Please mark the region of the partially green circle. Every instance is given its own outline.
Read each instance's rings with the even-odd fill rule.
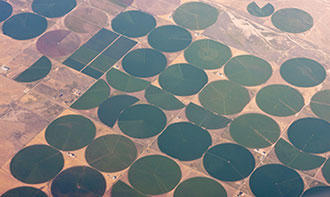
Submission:
[[[151,46],[156,49],[165,52],[175,52],[180,51],[188,47],[192,40],[192,36],[191,36],[190,32],[181,27],[174,25],[164,25],[166,26],[162,26],[158,27],[151,32],[148,37],[148,41],[150,45]]]
[[[225,143],[214,146],[207,151],[204,156],[203,161],[204,167],[208,174],[217,179],[224,181],[236,181],[241,180],[245,178],[250,175],[253,170],[255,166],[255,161],[254,157],[251,152],[242,146],[235,144],[229,143]]]
[[[118,121],[118,125],[122,132],[127,135],[134,138],[147,138],[152,137],[158,134],[163,130],[166,125],[167,120],[166,116],[164,112],[158,108],[154,106],[146,104],[139,104],[130,107],[124,110],[120,115]]]
[[[326,197],[330,196],[330,186],[318,186],[310,188],[303,193],[302,197]]]
[[[201,39],[203,40],[198,40],[192,43],[184,52],[184,56],[185,58],[189,63],[202,69],[217,69],[221,67],[231,58],[232,54],[231,49],[227,46],[223,44],[213,40],[207,39]]]
[[[189,64],[182,63],[180,64],[175,64],[170,66],[164,71],[159,75],[159,83],[162,88],[167,91],[175,95],[180,96],[188,96],[193,95],[199,92],[204,86],[208,81],[208,77],[204,71],[200,69]]]
[[[303,118],[297,120],[291,124],[287,131],[288,136],[290,141],[295,147],[305,152],[312,153],[324,153],[330,151],[330,123],[324,120],[315,118]]]
[[[303,191],[304,187],[304,183],[301,177],[296,171],[282,165],[278,164],[271,164],[265,165],[260,167],[254,171],[250,178],[249,182],[251,190],[256,197],[261,197],[265,196],[270,197],[299,197]]]
[[[214,24],[217,20],[219,14],[218,10],[214,7],[202,2],[189,2],[182,5],[176,9],[173,15],[173,19],[177,24],[189,29],[194,30],[199,30],[204,29]]]
[[[71,11],[71,10],[77,6],[76,0],[34,0],[32,4],[32,9],[34,12],[46,17],[52,18],[61,17],[65,15]]]
[[[167,62],[166,56],[154,49],[142,48],[144,49],[140,49],[134,50],[130,52],[123,58],[122,63],[123,69],[128,73],[134,76],[138,77],[142,77],[142,78],[155,76],[165,69]]]
[[[256,98],[256,102],[259,108],[263,111],[271,115],[283,117],[289,116],[293,115],[297,113],[303,108],[304,104],[304,99],[300,93],[295,89],[289,86],[276,84],[274,85],[270,85],[263,88],[258,92]]]
[[[10,17],[13,11],[13,7],[8,2],[1,0],[0,1],[0,22],[2,22],[8,18],[9,17]]]
[[[330,89],[326,89],[328,90],[323,90],[319,92],[316,93],[312,98],[310,104],[311,109],[315,115],[316,115],[322,119],[327,120],[329,123],[330,121]]]
[[[131,185],[137,190],[145,194],[153,195],[157,195],[169,192],[178,184],[182,177],[180,168],[178,164],[172,160],[166,157],[158,155],[152,155],[141,158],[134,163],[130,168],[128,172],[128,178]]]
[[[270,146],[276,142],[280,135],[280,128],[278,124],[271,118],[267,116],[260,114],[254,113],[245,114],[240,116],[233,120],[230,126],[230,133],[232,138],[238,143],[246,147],[251,148],[262,148]]]
[[[106,135],[98,138],[88,146],[85,152],[85,157],[88,164],[97,169],[104,172],[115,172],[120,171],[125,169],[136,159],[137,155],[137,150],[135,144],[129,139],[123,136],[119,135]]]
[[[84,147],[93,141],[96,133],[96,128],[93,122],[87,118],[83,116],[79,115],[67,115],[59,118],[53,121],[46,129],[45,136],[47,143],[60,150],[67,151],[77,150]]]
[[[186,180],[178,185],[174,192],[174,197],[199,197],[203,196],[208,197],[227,197],[227,193],[223,186],[219,183],[209,178],[203,177],[195,177]]]
[[[62,169],[64,165],[64,159],[61,153],[57,150],[53,148],[46,145],[33,145],[25,148],[18,152],[12,159],[10,163],[10,170],[13,176],[17,179],[25,183],[32,184],[37,184],[42,183],[48,181],[56,176]]]
[[[47,197],[47,195],[41,190],[33,187],[29,187],[25,186],[26,187],[20,187],[14,188],[8,191],[3,194],[2,193],[2,197]]]
[[[304,11],[296,8],[285,8],[283,9],[278,10],[272,15],[271,20],[272,22],[275,27],[284,32],[293,33],[301,33],[307,31],[313,27],[313,19],[311,15]]]
[[[102,196],[105,192],[106,188],[106,182],[104,176],[96,170],[85,166],[77,166],[70,168],[63,171],[53,180],[51,187],[51,192],[54,197],[98,197]]]
[[[292,58],[294,59],[290,59],[283,63],[280,69],[280,73],[283,79],[289,83],[295,86],[300,87],[312,87],[318,85],[324,81],[326,77],[326,72],[323,66],[319,63],[311,59],[303,58]]]
[[[219,115],[223,114],[227,115],[234,114],[241,112],[246,105],[250,102],[250,96],[248,90],[237,83],[231,81],[225,80],[219,80],[213,82],[209,84],[203,89],[199,95],[199,100],[202,105],[207,109]]]
[[[270,64],[266,61],[258,57],[251,55],[240,55],[242,56],[237,56],[232,58],[224,67],[224,71],[229,80],[233,81],[245,86],[254,86],[259,85],[264,83],[271,77],[272,73],[272,68]]]
[[[212,140],[210,135],[207,130],[205,130],[195,125],[188,122],[179,122],[170,125],[166,128],[158,138],[158,146],[161,151],[170,156],[174,158],[178,159],[182,161],[189,161],[197,159],[201,157],[211,144]]]
[[[112,29],[118,33],[122,34],[129,37],[141,37],[147,35],[156,26],[156,22],[155,18],[151,15],[147,13],[140,11],[134,10],[129,11],[123,12],[116,16],[112,21]]]
[[[48,24],[47,20],[43,17],[32,13],[19,13],[21,14],[14,15],[11,17],[6,21],[4,23],[2,27],[3,33],[4,34],[14,39],[19,40],[26,40],[34,38],[44,33],[47,28]]]

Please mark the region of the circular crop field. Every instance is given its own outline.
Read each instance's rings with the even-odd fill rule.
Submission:
[[[48,126],[46,130],[45,137],[48,143],[56,148],[64,151],[68,151],[77,150],[84,147],[93,141],[96,133],[96,128],[93,122],[87,118],[83,116],[79,115],[67,115],[59,118],[55,120]]]
[[[43,17],[32,13],[21,13],[11,17],[6,21],[4,23],[2,27],[3,33],[8,36],[14,39],[19,40],[26,40],[34,38],[44,33],[47,28],[48,24],[47,20]]]
[[[195,125],[188,122],[179,122],[170,125],[166,128],[158,138],[158,146],[162,152],[170,156],[183,161],[189,161],[194,160],[200,158],[212,143],[211,135],[205,130]]]
[[[47,196],[42,190],[32,187],[19,187],[12,189],[3,194],[2,193],[2,197],[22,197],[26,196],[31,197],[47,197]]]
[[[276,164],[268,164],[270,165],[265,165],[255,170],[251,176],[249,181],[250,187],[255,196],[259,197],[263,196],[272,197],[299,197],[303,191],[304,187],[304,183],[302,179],[299,174],[295,171],[282,165]]]
[[[77,5],[76,0],[34,0],[32,4],[32,10],[37,13],[43,16],[51,18],[61,17],[67,14],[68,13]]]
[[[174,193],[174,197],[199,197],[203,196],[212,197],[227,197],[227,193],[223,186],[217,182],[209,178],[203,177],[195,177],[186,180],[179,184]]]
[[[131,185],[136,189],[141,192],[145,194],[153,195],[157,195],[169,192],[180,182],[181,178],[181,172],[180,168],[178,164],[172,160],[166,157],[158,155],[152,155],[141,158],[134,163],[130,168],[128,172],[128,178]]]
[[[129,139],[123,136],[119,135],[106,135],[98,138],[87,147],[85,154],[86,160],[88,164],[97,169],[104,172],[116,172],[125,169],[136,159],[137,155],[137,150],[135,144]]]
[[[220,115],[221,114],[229,115],[234,114],[241,112],[246,105],[250,102],[250,97],[249,93],[247,89],[234,82],[226,80],[218,80],[220,81],[215,81],[209,84],[203,89],[199,95],[199,100],[202,105],[208,110]]]
[[[163,72],[159,75],[159,83],[162,88],[167,91],[175,95],[182,96],[188,96],[193,95],[199,92],[204,86],[208,81],[208,78],[205,72],[202,70],[189,64],[181,63],[183,64],[175,64],[170,66]]]
[[[283,79],[289,83],[295,86],[300,87],[312,87],[318,85],[324,81],[326,77],[326,72],[323,66],[317,62],[311,59],[303,58],[293,58],[283,63],[280,69],[280,73]]]
[[[156,135],[162,131],[166,125],[167,120],[166,116],[163,111],[156,107],[151,105],[143,104],[139,104],[128,108],[123,111],[120,115],[118,121],[118,125],[122,132],[127,135],[134,138],[148,138]]]
[[[13,176],[17,179],[25,183],[30,184],[37,184],[42,183],[48,181],[56,176],[62,169],[64,165],[64,159],[61,153],[55,149],[50,147],[46,145],[32,145],[34,146],[29,146],[19,151],[12,159],[10,163],[10,170]]]
[[[173,19],[177,24],[192,30],[199,30],[204,29],[214,24],[217,20],[219,13],[217,9],[216,8],[205,3],[199,2],[189,2],[182,5],[176,9],[173,15]]]
[[[326,197],[330,195],[330,186],[316,186],[318,187],[313,187],[307,190],[303,193],[302,197]]]
[[[254,157],[250,152],[250,151],[243,147],[237,144],[225,143],[226,144],[221,144],[214,146],[207,151],[204,156],[203,160],[203,164],[206,171],[213,177],[220,180],[225,181],[237,181],[245,178],[250,175],[253,170],[255,166],[255,161]]]
[[[1,22],[7,19],[11,15],[13,11],[13,7],[10,5],[12,4],[10,4],[5,1],[0,0],[0,22]]]
[[[280,135],[280,128],[278,124],[271,118],[267,116],[260,114],[252,113],[248,113],[250,114],[245,114],[240,116],[233,120],[230,126],[230,133],[232,138],[238,143],[246,147],[251,148],[262,148],[270,146],[276,142]]]
[[[147,13],[139,11],[133,10],[129,11],[123,12],[116,16],[112,21],[112,29],[118,33],[122,34],[129,37],[141,37],[146,35],[155,28],[156,24],[156,22],[155,18],[151,15]]]
[[[202,69],[216,69],[221,67],[222,66],[231,58],[232,54],[231,49],[227,46],[223,44],[213,40],[205,39],[201,39],[203,40],[198,40],[194,42],[185,50],[184,54],[185,58],[189,63]]]
[[[256,102],[259,108],[263,111],[271,115],[283,117],[293,115],[297,113],[301,110],[304,105],[304,99],[300,93],[295,89],[285,85],[270,85],[261,89],[257,94],[256,98]]]
[[[312,153],[324,153],[330,151],[330,123],[324,120],[319,119],[315,118],[303,118],[298,120],[297,120],[291,124],[287,131],[288,136],[293,145],[299,149],[305,152]]]
[[[322,119],[326,120],[330,122],[330,90],[328,89],[329,90],[324,90],[316,93],[312,98],[310,104],[311,109],[315,115],[316,115]]]
[[[275,10],[272,4],[268,3],[264,6],[262,8],[258,6],[259,5],[255,2],[250,3],[247,7],[247,11],[252,15],[258,17],[267,17],[271,15]]]
[[[266,61],[258,57],[251,55],[240,55],[242,56],[237,56],[232,58],[224,67],[224,71],[229,80],[233,81],[245,86],[254,86],[259,85],[264,83],[271,77],[272,73],[272,68],[270,64]]]
[[[73,196],[80,197],[92,197],[101,196],[105,193],[106,187],[106,183],[105,179],[101,173],[94,169],[90,168],[86,166],[77,166],[65,170],[60,173],[53,181],[51,187],[51,192],[54,197],[69,197]]]
[[[142,77],[142,78],[155,76],[165,69],[167,62],[166,56],[154,49],[142,48],[144,49],[140,49],[134,50],[130,52],[126,55],[122,61],[122,65],[124,70],[128,73],[134,76],[138,77]]]
[[[175,25],[164,25],[166,26],[162,26],[158,27],[151,32],[148,37],[148,41],[150,45],[151,46],[156,49],[165,52],[175,52],[180,51],[188,47],[192,40],[192,37],[189,31],[185,30],[185,29]]]
[[[274,26],[280,30],[284,32],[293,33],[301,33],[307,31],[313,27],[313,19],[311,15],[304,11],[296,8],[285,8],[283,9],[278,10],[272,15],[271,19]]]
[[[152,14],[155,15],[163,15],[171,13],[180,3],[180,0],[173,0],[159,1],[141,0],[135,0],[135,2],[137,6],[139,9]]]

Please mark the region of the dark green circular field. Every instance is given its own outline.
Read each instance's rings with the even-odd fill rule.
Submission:
[[[129,11],[123,12],[117,15],[112,21],[112,29],[118,33],[119,33],[128,37],[135,37],[133,38],[141,37],[146,35],[151,31],[153,30],[156,25],[156,21],[154,17],[151,15],[147,13],[140,11],[134,10]]]
[[[165,55],[158,51],[153,49],[144,48],[142,49],[133,50],[126,55],[122,61],[122,66],[125,71],[130,74],[137,77],[141,77],[143,78],[155,76],[165,69],[167,62]]]
[[[298,120],[297,120],[291,124],[287,131],[288,136],[290,141],[295,147],[305,152],[312,153],[324,153],[330,151],[330,123],[324,120],[319,119],[315,118],[303,118]]]
[[[175,52],[180,51],[188,47],[192,40],[192,36],[191,36],[190,32],[181,27],[174,25],[164,25],[166,26],[162,26],[158,27],[151,32],[148,37],[148,41],[151,47],[164,52]]]
[[[302,179],[299,174],[295,171],[282,165],[278,164],[270,164],[257,168],[251,176],[249,182],[251,190],[256,197],[265,197],[263,196],[272,197],[299,197],[303,191],[304,187],[304,183]]]
[[[328,159],[324,165],[323,164],[322,170],[322,174],[325,179],[327,182],[328,183],[330,183],[330,160],[328,157]]]
[[[247,11],[252,15],[258,17],[267,17],[271,15],[272,13],[273,15],[274,10],[275,10],[273,5],[269,3],[268,3],[264,6],[263,7],[259,6],[256,2],[254,2],[250,3],[247,7]]]
[[[158,138],[158,146],[161,151],[166,154],[172,157],[182,161],[189,161],[194,160],[200,158],[212,143],[211,135],[205,130],[195,125],[188,122],[179,122],[170,125],[166,128]]]
[[[97,197],[101,196],[105,193],[106,187],[106,183],[105,179],[101,173],[94,169],[90,168],[86,166],[77,166],[65,170],[60,173],[53,181],[51,185],[51,192],[54,197]]]
[[[155,195],[163,194],[168,192],[175,188],[176,185],[180,182],[181,178],[181,172],[180,168],[178,164],[172,160],[166,157],[158,155],[152,155],[141,158],[134,163],[130,168],[128,172],[128,178],[131,185],[136,189],[144,194]]]
[[[205,72],[202,70],[189,64],[181,63],[183,64],[175,64],[170,66],[164,71],[159,75],[159,83],[162,88],[167,91],[175,95],[180,96],[188,96],[193,95],[199,92],[204,86],[208,81],[208,78]]]
[[[135,144],[129,139],[123,136],[119,135],[106,135],[98,138],[88,146],[85,152],[85,157],[88,164],[97,169],[104,172],[115,172],[120,171],[125,169],[136,159],[137,155],[137,150]]]
[[[247,149],[242,146],[236,144],[227,143],[223,144],[219,144],[209,149],[205,154],[203,160],[203,164],[206,171],[213,177],[220,180],[225,181],[236,181],[241,180],[249,176],[253,170],[255,166],[255,160],[253,155]]]
[[[32,9],[34,12],[46,17],[52,18],[61,17],[65,15],[71,11],[71,10],[77,6],[76,0],[34,0],[32,4]]]
[[[130,107],[124,110],[120,115],[118,121],[118,125],[122,132],[127,135],[134,138],[147,138],[152,137],[158,134],[165,128],[167,121],[166,115],[163,111],[156,107],[151,105],[145,104],[139,104]]]
[[[147,196],[136,190],[124,182],[120,180],[114,184],[111,189],[111,193],[110,196],[113,197],[147,197]]]
[[[259,85],[264,83],[271,77],[272,73],[272,68],[270,64],[266,61],[258,57],[251,55],[240,55],[242,56],[237,56],[232,58],[224,67],[224,71],[229,80],[236,82],[244,86],[254,86]]]
[[[330,186],[315,186],[317,187],[313,187],[307,190],[303,193],[302,197],[328,197],[330,194]]]
[[[177,188],[175,189],[173,197],[203,197],[201,196],[210,197],[227,197],[227,193],[223,186],[219,183],[209,178],[203,177],[195,177],[186,180],[179,184]]]
[[[218,10],[214,7],[202,2],[190,2],[183,4],[174,11],[173,18],[174,20],[177,24],[189,29],[194,30],[199,30],[204,29],[214,24],[217,20],[219,14]]]
[[[184,55],[185,59],[191,64],[199,68],[204,69],[216,69],[221,67],[231,58],[232,54],[231,49],[227,46],[223,44],[213,40],[207,39],[201,39],[203,40],[198,40],[194,42],[185,50]]]
[[[67,151],[77,150],[82,148],[92,142],[95,136],[96,132],[96,128],[93,122],[87,118],[83,116],[79,115],[67,115],[59,118],[53,121],[46,129],[45,136],[47,143],[51,145],[60,150]]]
[[[4,22],[2,27],[3,33],[4,34],[14,39],[19,40],[26,40],[34,38],[40,35],[45,32],[48,26],[48,22],[47,21],[44,17],[31,13],[19,13],[21,14],[14,15]]]
[[[5,1],[3,1],[1,0],[0,3],[0,22],[2,22],[8,18],[9,17],[10,17],[13,11],[13,7],[10,5],[12,4],[10,4]]]
[[[254,113],[245,114],[240,116],[233,120],[230,126],[230,133],[232,138],[238,143],[246,147],[251,148],[262,148],[270,146],[276,142],[280,135],[280,128],[278,124],[271,118],[267,116],[260,114]]]
[[[322,119],[326,120],[330,122],[330,91],[329,89],[327,90],[323,90],[319,92],[316,93],[312,98],[310,104],[311,109],[315,115],[316,115]]]
[[[10,170],[13,176],[17,179],[25,183],[30,184],[37,184],[49,181],[57,175],[62,169],[64,165],[64,159],[61,153],[55,149],[46,145],[33,145],[25,148],[19,151],[12,159],[10,163]]]
[[[247,89],[234,82],[226,80],[215,81],[210,83],[203,89],[199,95],[199,101],[206,109],[219,115],[223,114],[227,115],[234,114],[241,112],[246,105],[250,102],[250,97],[249,93]]]
[[[305,103],[304,104],[304,99],[300,93],[295,89],[289,86],[283,85],[270,85],[261,89],[257,94],[256,98],[256,102],[259,108],[263,111],[271,115],[283,117],[290,116],[295,114],[299,112],[303,107]]]
[[[284,32],[293,33],[301,33],[307,31],[313,27],[313,19],[311,15],[304,11],[296,8],[283,8],[285,9],[280,9],[278,10],[272,15],[271,20],[274,26],[280,30]]]
[[[318,85],[324,81],[326,77],[326,72],[323,66],[317,62],[311,59],[303,58],[292,58],[294,59],[290,59],[283,63],[280,69],[280,73],[283,79],[289,83],[295,86],[300,87],[312,87]]]
[[[32,187],[28,187],[24,186],[26,187],[20,187],[14,188],[10,190],[3,194],[2,193],[2,197],[47,197],[47,196],[42,190]]]

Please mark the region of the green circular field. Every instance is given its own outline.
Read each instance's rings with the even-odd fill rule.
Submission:
[[[322,170],[322,174],[324,178],[327,182],[328,183],[330,183],[330,160],[328,157],[328,159],[324,165],[323,164]]]
[[[112,21],[112,29],[118,33],[122,34],[129,37],[141,37],[146,35],[151,31],[153,30],[156,25],[156,21],[154,17],[151,15],[147,13],[140,11],[133,10],[129,11],[123,12],[117,15]]]
[[[265,196],[270,197],[299,197],[303,191],[304,187],[304,183],[302,179],[299,174],[295,171],[282,165],[276,164],[270,164],[257,168],[251,176],[249,181],[250,187],[252,191],[256,197],[261,197]]]
[[[194,160],[200,158],[212,143],[211,135],[205,130],[195,125],[188,122],[179,122],[170,125],[166,128],[158,138],[158,146],[161,151],[166,154],[172,157],[182,161],[189,161]]]
[[[128,108],[123,111],[120,115],[118,121],[118,125],[122,132],[127,135],[134,138],[147,138],[152,137],[158,134],[163,130],[166,125],[167,120],[166,116],[163,111],[156,107],[151,105],[143,104],[139,104]]]
[[[96,197],[101,196],[105,193],[106,187],[106,183],[105,179],[101,173],[94,169],[90,168],[86,166],[77,166],[65,170],[60,173],[53,181],[51,187],[51,192],[54,197]]]
[[[24,186],[26,187],[18,187],[10,190],[3,194],[2,193],[2,197],[35,197],[47,197],[47,196],[43,191],[33,187],[28,187]]]
[[[311,109],[315,115],[316,115],[322,119],[326,120],[330,122],[330,91],[329,89],[327,90],[323,90],[319,92],[316,93],[312,98],[310,104]]]
[[[140,49],[134,50],[130,52],[126,55],[122,61],[122,65],[124,70],[128,73],[134,76],[139,77],[150,77],[154,76],[158,74],[166,68],[167,62],[166,56],[154,49],[142,48],[144,49]]]
[[[61,17],[65,15],[71,11],[71,10],[77,6],[76,0],[34,0],[32,4],[32,9],[34,12],[46,17],[52,18]]]
[[[204,29],[214,24],[217,20],[219,13],[217,9],[216,8],[205,3],[199,2],[189,2],[182,5],[176,9],[173,15],[173,19],[177,24],[189,29],[194,30],[199,30]]]
[[[183,64],[175,64],[170,66],[164,71],[159,75],[159,83],[162,88],[167,91],[175,95],[180,96],[188,96],[193,95],[199,92],[204,86],[208,81],[208,78],[205,72],[202,70],[189,64],[181,63]]]
[[[208,174],[217,179],[224,181],[237,181],[245,178],[250,175],[253,170],[255,166],[255,160],[253,155],[247,149],[242,146],[236,144],[226,143],[225,144],[221,144],[214,146],[208,150],[205,154],[203,159],[203,163],[204,167]]]
[[[26,40],[34,38],[40,35],[46,31],[48,24],[47,20],[43,17],[32,13],[19,13],[21,14],[14,15],[4,22],[2,27],[3,33],[4,34],[14,39],[19,40]]]
[[[135,144],[129,139],[123,136],[119,135],[106,135],[98,138],[88,146],[85,153],[85,157],[88,164],[97,169],[104,172],[116,172],[125,169],[136,159],[137,155],[137,150]]]
[[[19,151],[12,159],[10,163],[10,170],[13,176],[17,179],[25,183],[30,184],[37,184],[42,183],[48,181],[56,176],[62,169],[64,165],[64,159],[61,153],[55,149],[46,145],[33,145],[25,148]]]
[[[162,26],[158,27],[151,32],[148,37],[148,41],[151,47],[164,52],[175,52],[180,51],[188,47],[192,40],[192,36],[191,36],[190,32],[181,27],[174,25],[164,25],[166,26]]]
[[[249,93],[247,89],[234,82],[226,80],[219,80],[213,82],[209,84],[203,89],[199,95],[199,101],[206,109],[219,115],[223,114],[227,115],[234,114],[241,112],[246,105],[250,102],[250,97]]]
[[[304,11],[296,8],[285,8],[283,9],[278,10],[272,15],[271,19],[274,26],[280,30],[284,32],[293,33],[301,33],[307,31],[313,27],[313,19],[311,15]]]
[[[13,7],[10,5],[12,4],[10,4],[5,1],[3,1],[1,0],[0,3],[0,22],[2,22],[8,18],[9,17],[10,17],[13,11]]]
[[[246,147],[251,148],[262,148],[270,146],[276,142],[280,135],[280,128],[278,124],[271,118],[267,116],[260,114],[254,113],[245,114],[240,116],[233,120],[230,126],[230,133],[232,138],[238,143]]]
[[[227,46],[223,44],[213,40],[207,39],[201,39],[203,40],[198,40],[192,43],[184,52],[184,56],[187,61],[188,62],[193,65],[202,69],[216,69],[221,67],[232,57],[232,53],[230,48]]]
[[[280,73],[283,79],[289,83],[295,86],[300,87],[312,87],[318,85],[324,81],[326,77],[326,72],[323,66],[317,62],[311,59],[303,58],[292,58],[294,59],[290,59],[283,63],[280,69]]]
[[[271,115],[283,117],[293,115],[297,113],[303,108],[304,104],[304,99],[300,93],[295,89],[291,87],[284,85],[270,85],[261,89],[257,94],[256,98],[256,102],[259,108],[263,111]]]
[[[267,17],[271,15],[272,13],[273,15],[274,10],[275,10],[272,4],[268,3],[264,6],[263,7],[259,7],[259,5],[255,2],[250,3],[247,7],[247,11],[252,15],[258,17]]]
[[[313,187],[307,190],[303,193],[302,197],[328,197],[330,194],[330,186],[315,186],[317,187]]]
[[[79,115],[67,115],[59,118],[55,120],[47,127],[46,131],[45,136],[47,143],[51,145],[60,150],[67,151],[77,150],[84,147],[93,141],[96,133],[96,128],[93,122],[87,118],[83,116]]]
[[[270,64],[266,61],[258,57],[251,55],[240,55],[242,56],[237,56],[232,58],[224,67],[224,71],[229,80],[236,82],[244,86],[254,86],[259,85],[264,83],[271,77],[272,73],[272,68]]]
[[[315,118],[303,118],[298,120],[297,120],[291,124],[287,131],[288,136],[293,145],[299,149],[305,152],[312,153],[324,153],[330,151],[330,123],[324,120],[319,119]]]
[[[147,197],[147,196],[136,190],[124,182],[120,180],[114,184],[111,188],[111,192],[110,196],[113,197]]]
[[[175,189],[174,193],[174,197],[203,197],[201,196],[210,197],[227,197],[227,193],[223,186],[219,183],[209,178],[203,177],[195,177],[186,180],[179,184],[177,188]]]
[[[180,168],[178,164],[172,160],[166,157],[158,155],[152,155],[141,158],[134,163],[130,168],[128,172],[128,178],[131,185],[136,189],[141,192],[145,194],[153,195],[157,195],[169,192],[180,182],[181,178],[181,172]]]

